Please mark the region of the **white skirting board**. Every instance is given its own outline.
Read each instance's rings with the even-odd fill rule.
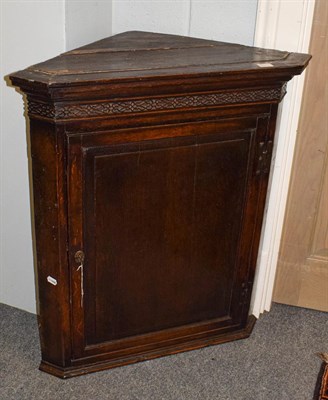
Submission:
[[[280,107],[277,122],[277,128],[275,146],[273,152],[273,161],[270,178],[268,195],[266,204],[264,225],[262,231],[257,270],[251,304],[250,313],[257,317],[265,311],[270,311],[274,283],[286,205],[292,165],[303,90],[305,73],[295,78],[287,85],[287,94]],[[295,0],[291,1],[281,0],[259,0],[258,5],[254,46],[276,49],[285,51],[307,53],[309,49],[315,0]]]

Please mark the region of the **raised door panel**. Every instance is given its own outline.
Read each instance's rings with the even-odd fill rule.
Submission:
[[[106,154],[97,155],[94,151],[86,156],[92,158],[90,172],[94,190],[86,195],[86,224],[95,227],[86,234],[86,242],[92,235],[94,243],[87,256],[86,277],[86,291],[90,296],[86,303],[88,320],[88,332],[87,343],[96,343],[220,317],[228,315],[236,256],[236,249],[240,228],[246,177],[248,142],[243,139],[198,144],[192,136],[183,140],[165,140],[108,148]]]
[[[201,134],[194,134],[195,129],[185,127],[182,136],[176,136],[175,128],[166,128],[166,138],[151,139],[157,136],[156,128],[148,131],[141,141],[136,138],[129,143],[115,141],[115,134],[73,137],[70,145],[71,175],[70,205],[71,245],[72,253],[82,247],[85,254],[82,276],[74,263],[72,270],[73,326],[76,357],[95,353],[104,346],[110,351],[157,341],[162,332],[171,341],[185,331],[201,332],[206,324],[209,330],[240,325],[243,307],[232,298],[240,291],[240,268],[248,269],[248,265],[241,265],[240,249],[248,185],[251,173],[250,163],[253,159],[256,119],[247,128],[226,132],[223,126],[207,126]],[[124,138],[124,131],[118,137]]]

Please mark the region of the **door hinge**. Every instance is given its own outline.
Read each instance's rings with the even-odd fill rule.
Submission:
[[[241,306],[248,305],[250,299],[252,288],[252,282],[243,282],[241,285],[240,300],[240,304]]]
[[[258,150],[257,154],[258,154],[256,170],[256,175],[264,175],[269,173],[270,169],[270,165],[273,147],[273,142],[274,141],[271,140],[267,141],[263,141],[258,144]]]

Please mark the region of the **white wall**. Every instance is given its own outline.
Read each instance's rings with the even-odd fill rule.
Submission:
[[[132,30],[136,30],[175,34],[182,35],[187,35],[189,26],[189,10],[190,4],[189,0],[151,0],[113,0],[112,20],[113,22],[113,34]]]
[[[150,0],[113,0],[113,34],[129,30],[138,30],[185,35],[208,39],[239,43],[249,45],[253,44],[255,28],[257,5],[257,0]]]
[[[112,29],[112,4],[111,0],[94,1],[92,0],[65,0],[65,11],[66,21],[65,25],[66,33],[66,49],[70,50],[111,35]]]
[[[57,55],[62,52],[119,32],[136,29],[150,31],[186,35],[211,39],[252,44],[254,36],[257,0],[114,0],[93,1],[89,0],[18,0],[0,0],[1,10],[1,77],[15,71]],[[33,265],[26,137],[26,122],[23,116],[23,108],[22,97],[2,79],[1,84],[1,121],[0,132],[1,146],[0,227],[0,302],[8,304],[32,312],[36,311]]]
[[[1,145],[0,152],[0,298],[1,302],[32,312],[36,312],[33,256],[32,251],[29,182],[26,137],[26,121],[23,115],[23,107],[22,96],[9,86],[5,80],[1,79],[1,118],[0,135]],[[20,69],[55,56],[69,49],[83,45],[111,34],[111,1],[86,1],[62,0],[32,1],[28,0],[10,1],[1,1],[1,77]]]
[[[23,113],[23,106],[22,97],[12,87],[8,87],[3,78],[7,74],[52,57],[63,51],[65,46],[64,31],[64,2],[60,0],[54,1],[1,1],[1,117],[0,136],[1,140],[0,199],[1,204],[0,225],[1,242],[0,255],[0,301],[31,312],[35,312],[35,297],[30,216],[30,204],[28,180],[28,169],[26,135],[26,123]]]
[[[191,2],[191,27],[190,32],[191,36],[215,40],[238,43],[252,46],[254,39],[257,5],[257,0],[219,0],[205,1],[199,0]]]

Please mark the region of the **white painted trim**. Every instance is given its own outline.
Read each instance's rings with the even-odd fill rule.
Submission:
[[[270,178],[270,186],[266,207],[266,212],[264,228],[262,232],[258,262],[250,311],[257,317],[265,311],[269,311],[271,306],[273,289],[286,205],[298,124],[305,74],[295,78],[288,84],[287,93],[279,112],[277,124],[276,140],[273,158],[273,165]],[[258,7],[254,45],[260,47],[307,53],[309,48],[315,0],[295,0],[291,1],[281,0],[259,0]]]

